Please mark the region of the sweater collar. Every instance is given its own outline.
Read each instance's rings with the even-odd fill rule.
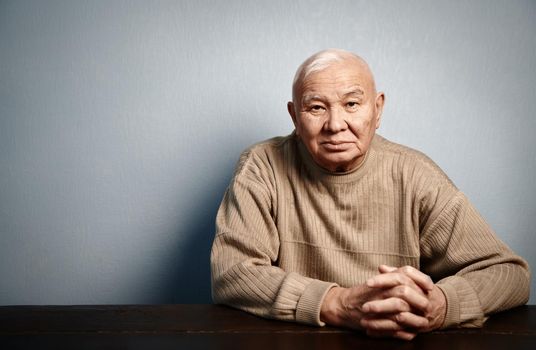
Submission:
[[[364,159],[359,166],[351,170],[344,172],[332,172],[321,167],[315,162],[306,147],[296,135],[294,136],[298,145],[299,154],[305,166],[309,171],[313,177],[324,182],[337,184],[355,182],[362,178],[368,171],[376,159],[377,153],[375,149],[379,138],[375,135],[367,152]]]

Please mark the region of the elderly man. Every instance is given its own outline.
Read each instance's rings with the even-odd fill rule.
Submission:
[[[225,304],[265,317],[321,326],[325,324],[363,330],[369,335],[412,339],[417,333],[455,326],[480,327],[489,314],[526,303],[529,295],[529,271],[527,263],[502,243],[471,204],[436,164],[420,152],[389,141],[374,133],[380,124],[385,94],[377,92],[370,68],[360,57],[346,51],[333,49],[319,52],[308,59],[299,67],[294,80],[292,101],[287,104],[295,129],[291,135],[271,139],[252,146],[241,155],[232,181],[224,197],[216,219],[217,230],[211,254],[213,299],[217,303]]]

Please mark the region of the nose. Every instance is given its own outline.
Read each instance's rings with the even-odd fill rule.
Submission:
[[[324,125],[324,130],[330,132],[335,133],[346,130],[349,127],[345,119],[345,112],[340,110],[340,109],[336,107],[330,109],[327,119]]]

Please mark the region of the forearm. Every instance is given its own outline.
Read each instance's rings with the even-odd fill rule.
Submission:
[[[447,301],[447,313],[443,328],[456,326],[467,327],[480,327],[490,314],[512,308],[526,303],[529,297],[530,281],[530,274],[527,267],[521,263],[498,263],[483,269],[465,273],[463,272],[439,281],[438,285],[445,294]]]
[[[254,245],[242,238],[239,243],[243,246],[238,249],[232,244],[239,242],[219,234],[214,241],[211,260],[212,266],[212,289],[214,302],[232,306],[259,316],[314,325],[324,325],[320,320],[320,307],[325,294],[334,284],[302,276],[295,273],[288,273],[275,266],[271,266],[269,259],[263,258]]]
[[[521,305],[527,301],[529,295],[530,275],[527,262],[517,255],[501,241],[481,216],[462,194],[458,194],[450,202],[422,237],[421,244],[423,267],[425,272],[439,280],[438,285],[445,294],[447,301],[447,315],[443,328],[456,326],[469,327],[478,327],[482,325],[489,314]]]

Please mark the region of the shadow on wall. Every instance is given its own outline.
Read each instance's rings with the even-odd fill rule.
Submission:
[[[199,196],[197,202],[192,204],[192,212],[197,214],[190,217],[183,228],[188,233],[187,238],[181,241],[180,246],[176,247],[177,254],[175,258],[170,261],[168,266],[170,273],[167,275],[169,279],[164,283],[158,303],[188,304],[199,303],[212,303],[211,292],[210,252],[215,232],[215,217],[221,201],[232,175],[232,169],[226,172],[222,171],[222,174],[228,174],[206,188],[203,196]]]
[[[197,303],[212,303],[211,286],[210,254],[215,232],[215,218],[224,194],[233,176],[240,154],[246,147],[255,143],[264,138],[254,135],[238,135],[230,146],[228,135],[221,134],[219,139],[213,139],[215,150],[220,145],[225,144],[229,145],[225,152],[216,156],[219,164],[214,164],[214,169],[218,169],[217,173],[205,174],[202,187],[190,204],[189,213],[185,213],[185,221],[180,228],[183,232],[177,232],[179,236],[184,237],[174,249],[175,253],[164,268],[167,273],[160,292],[154,303],[192,304]],[[243,118],[250,118],[250,115],[244,115]],[[194,189],[190,190],[195,193]]]

